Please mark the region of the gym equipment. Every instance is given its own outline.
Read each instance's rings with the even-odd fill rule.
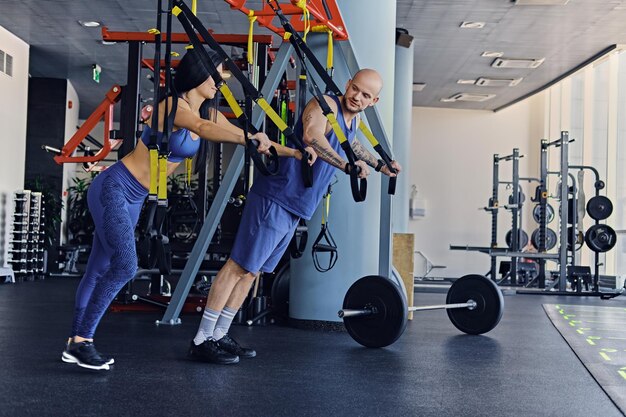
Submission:
[[[519,248],[521,249],[527,246],[529,239],[528,235],[525,231],[520,229],[518,232],[519,238]],[[509,230],[506,235],[505,237],[505,241],[508,247],[512,247],[512,238],[513,234],[512,230]]]
[[[440,309],[446,309],[452,324],[462,332],[475,335],[485,333],[496,327],[500,320],[503,312],[504,302],[501,292],[494,282],[480,275],[466,275],[455,281],[449,289],[445,304],[416,307],[407,307],[405,296],[397,285],[385,277],[370,275],[357,280],[349,289],[344,299],[343,308],[337,315],[344,320],[344,324],[348,332],[355,341],[364,346],[375,348],[388,346],[397,340],[403,333],[407,324],[408,312],[413,312]]]
[[[595,181],[594,186],[597,190],[601,190],[605,188],[605,185],[604,181],[600,180],[596,180],[598,181]]]
[[[547,204],[546,207],[546,214],[545,212],[546,224],[550,223],[554,220],[555,214],[554,208],[551,205]],[[540,223],[542,218],[541,213],[541,204],[537,204],[533,209],[532,215],[535,222]]]
[[[584,235],[582,231],[578,230],[576,234],[576,238],[574,246],[576,252],[582,248],[584,241]],[[572,226],[569,226],[567,230],[567,249],[568,251],[572,251]]]
[[[330,183],[323,198],[324,208],[322,212],[322,221],[320,231],[312,246],[312,253],[315,269],[320,272],[328,272],[333,268],[338,259],[337,245],[328,227],[329,222],[328,220],[329,216],[330,200],[334,183]],[[329,256],[327,266],[323,266],[320,261],[320,253],[328,253]]]
[[[525,194],[520,189],[519,194],[518,204],[521,206],[525,201]],[[512,193],[509,197],[509,204],[514,204],[514,196]]]
[[[585,234],[585,242],[590,249],[595,252],[600,253],[606,252],[612,249],[617,244],[617,235],[614,229],[607,225],[597,224],[590,227]]]
[[[549,250],[553,249],[556,245],[558,240],[557,235],[555,231],[547,227],[545,235],[545,250]],[[534,247],[537,248],[541,247],[539,236],[540,228],[536,228],[532,233],[531,236],[531,242]]]
[[[607,219],[611,215],[613,211],[613,205],[610,199],[604,196],[597,195],[593,197],[587,202],[586,209],[590,217],[594,219],[599,221]]]

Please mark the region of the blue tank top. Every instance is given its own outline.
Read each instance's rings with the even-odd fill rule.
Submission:
[[[276,176],[257,176],[251,189],[255,193],[268,198],[292,213],[307,220],[311,218],[333,178],[336,168],[319,158],[315,162],[312,167],[313,171],[313,186],[309,188],[304,187],[300,169],[300,161],[295,158],[281,157],[280,161],[279,172]],[[351,127],[346,126],[338,97],[330,95],[335,101],[338,107],[336,116],[339,124],[351,144],[357,133],[356,125],[357,119],[353,119]],[[346,158],[345,154],[335,133],[331,130],[326,136],[331,146],[341,157]],[[300,116],[293,132],[301,139],[303,132],[302,121]],[[290,148],[294,146],[289,144]]]
[[[186,158],[191,158],[196,154],[200,146],[200,138],[195,140],[191,138],[190,133],[187,129],[180,129],[171,133],[168,142],[168,149],[170,153],[168,157],[168,161],[177,163],[182,161]],[[145,126],[142,132],[141,140],[147,147],[150,142],[150,138],[151,130],[149,126]],[[157,136],[157,143],[160,144],[162,139],[163,133],[158,131]]]

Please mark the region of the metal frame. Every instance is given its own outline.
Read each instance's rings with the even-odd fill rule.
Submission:
[[[156,324],[176,325],[181,323],[179,316],[185,301],[193,283],[226,206],[229,197],[235,185],[239,178],[239,174],[244,165],[245,148],[238,145],[232,157],[221,184],[216,192],[215,197],[184,268],[179,281],[175,289],[170,302],[161,320],[157,320]],[[292,52],[292,47],[288,42],[284,42],[277,53],[276,58],[263,86],[261,92],[264,97],[271,97],[278,86],[288,63]],[[262,124],[265,115],[260,107],[256,105],[250,122],[257,128]]]

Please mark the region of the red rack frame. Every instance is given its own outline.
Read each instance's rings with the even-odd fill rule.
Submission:
[[[333,38],[336,40],[347,40],[349,37],[339,10],[335,0],[325,0],[333,19],[329,19],[325,12],[322,0],[308,0],[306,6],[312,18],[310,22],[312,28],[319,26],[325,26],[333,31]],[[239,10],[249,16],[252,12],[257,18],[257,22],[262,26],[267,28],[283,37],[285,32],[282,26],[274,26],[273,21],[276,16],[271,7],[267,4],[264,5],[262,10],[252,10],[245,7],[246,0],[224,0],[233,9]],[[296,5],[298,0],[290,0],[290,3],[280,3],[283,14],[292,16],[290,20],[292,25],[296,31],[304,32],[304,23],[300,17],[303,13],[302,9]]]

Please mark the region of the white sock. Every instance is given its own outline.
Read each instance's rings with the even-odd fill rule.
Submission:
[[[202,319],[199,326],[197,334],[194,339],[194,345],[200,345],[206,340],[212,337],[217,321],[220,315],[220,312],[207,308],[205,308]]]
[[[227,334],[230,327],[234,318],[237,313],[237,310],[227,307],[225,307],[222,311],[217,321],[213,334],[213,340],[220,340],[223,336]]]

